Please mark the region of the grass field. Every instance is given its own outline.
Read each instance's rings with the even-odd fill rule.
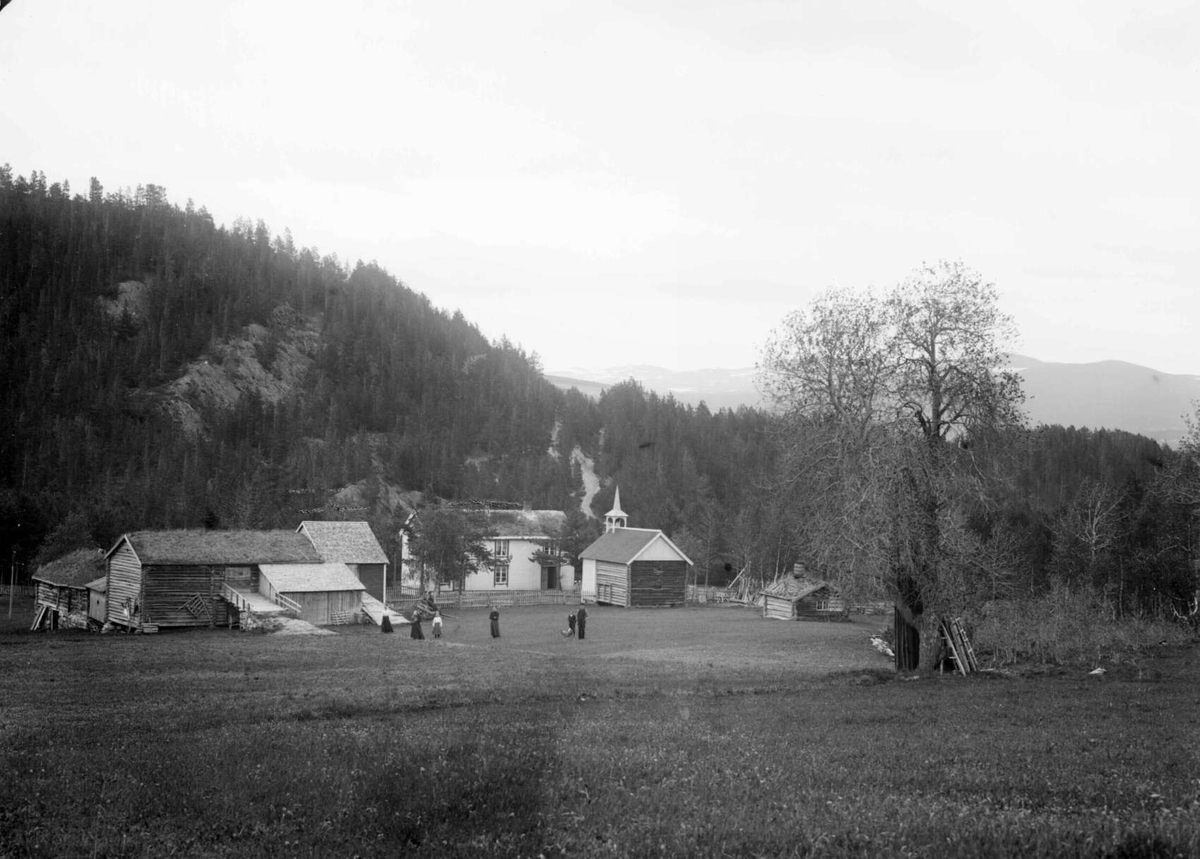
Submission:
[[[1166,649],[1097,677],[1078,670],[901,679],[867,641],[882,619],[836,624],[764,621],[744,609],[593,610],[586,641],[563,641],[564,610],[544,607],[502,610],[502,639],[489,638],[485,611],[453,612],[440,643],[356,626],[333,636],[290,636],[202,630],[153,636],[5,633],[0,641],[0,856],[955,856],[1200,856],[1200,667],[1194,650]]]

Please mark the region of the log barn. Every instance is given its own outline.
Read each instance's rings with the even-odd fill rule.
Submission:
[[[31,629],[87,628],[88,624],[89,604],[88,585],[105,572],[105,555],[100,549],[79,549],[43,566],[31,577],[36,587],[34,619]]]
[[[615,493],[613,509],[605,516],[606,532],[579,554],[582,562],[581,601],[627,607],[672,606],[685,604],[687,571],[693,562],[659,529],[627,528],[627,515],[620,507],[619,487]]]
[[[222,625],[231,622],[230,605],[225,596],[226,583],[240,583],[252,591],[258,584],[260,563],[321,563],[323,559],[305,535],[289,530],[263,531],[187,531],[135,532],[122,536],[107,554],[107,623],[143,632],[155,632],[164,627],[186,627]]]
[[[784,576],[763,589],[763,617],[767,618],[791,620],[811,620],[816,619],[843,620],[848,618],[847,606],[837,591],[826,582],[809,578],[802,564],[797,564],[792,574]]]
[[[621,509],[619,486],[614,493],[614,506],[605,516],[605,532],[579,555],[582,563],[581,601],[628,607],[681,605],[685,603],[687,570],[693,563],[660,529],[627,528],[628,515]]]
[[[383,603],[387,603],[387,576],[388,558],[366,521],[303,521],[297,530],[309,540],[325,562],[345,564],[364,586],[368,594]]]
[[[260,578],[258,592],[271,601],[282,596],[300,606],[299,619],[315,625],[332,625],[354,623],[362,616],[362,595],[366,587],[345,563],[322,563],[318,564],[259,564]]]

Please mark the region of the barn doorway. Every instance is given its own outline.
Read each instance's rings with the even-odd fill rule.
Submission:
[[[551,590],[558,590],[560,586],[559,581],[559,567],[546,567],[546,589]]]

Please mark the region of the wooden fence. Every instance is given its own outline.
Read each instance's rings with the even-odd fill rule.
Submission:
[[[580,595],[578,590],[515,590],[513,591],[444,591],[436,598],[439,608],[449,611],[456,609],[486,608],[492,605],[499,607],[550,605],[579,605]],[[406,594],[400,599],[389,599],[388,607],[408,616],[418,602],[418,596]]]

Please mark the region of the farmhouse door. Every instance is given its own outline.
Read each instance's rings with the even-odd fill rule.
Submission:
[[[558,567],[548,567],[546,571],[547,572],[546,585],[546,589],[551,590],[555,590],[559,589]]]

